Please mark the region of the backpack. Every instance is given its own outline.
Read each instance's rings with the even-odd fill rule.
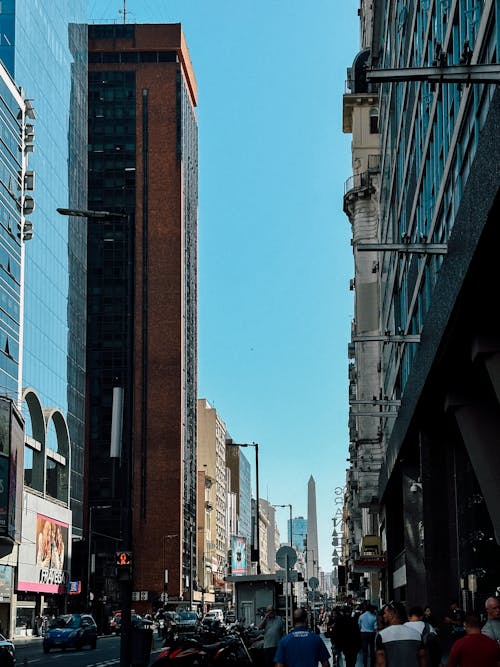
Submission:
[[[426,622],[422,633],[422,640],[431,666],[439,665],[442,655],[442,651],[439,639],[436,633],[428,622]]]

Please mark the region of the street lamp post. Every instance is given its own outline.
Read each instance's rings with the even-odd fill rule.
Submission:
[[[127,266],[126,277],[127,309],[127,328],[125,345],[128,356],[126,364],[128,374],[127,381],[128,397],[127,426],[123,440],[123,489],[121,507],[121,539],[123,551],[132,552],[133,548],[132,523],[133,468],[132,463],[132,417],[133,407],[132,403],[133,343],[132,333],[133,325],[133,227],[131,223],[131,216],[127,213],[104,210],[83,210],[67,208],[56,208],[57,212],[63,216],[88,218],[103,221],[121,220],[127,223]],[[120,576],[120,597],[122,628],[120,643],[120,667],[129,667],[131,663],[131,640],[132,576],[133,559],[130,568]]]
[[[238,447],[255,447],[256,465],[256,540],[257,574],[261,574],[260,559],[260,533],[259,510],[259,461],[258,450],[259,446],[258,443],[235,443],[229,440],[225,443],[229,446]]]

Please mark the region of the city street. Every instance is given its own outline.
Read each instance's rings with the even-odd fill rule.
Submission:
[[[97,648],[93,650],[86,648],[80,651],[53,651],[46,655],[42,650],[42,639],[36,638],[15,641],[17,666],[32,665],[39,667],[57,666],[64,667],[70,663],[72,667],[111,667],[119,664],[120,638],[115,636],[102,636],[98,638]],[[152,657],[159,652],[162,643],[156,637],[155,633]],[[359,656],[356,667],[361,667],[363,659]],[[330,652],[331,648],[330,641],[323,637]],[[341,661],[340,667],[344,667],[345,662]]]
[[[23,640],[15,640],[17,666],[32,665],[39,667],[55,666],[64,667],[69,664],[73,667],[105,667],[119,664],[120,638],[113,635],[108,636],[100,636],[95,651],[86,647],[80,651],[69,650],[65,651],[52,651],[48,654],[43,654],[41,638],[34,638]],[[160,650],[161,643],[156,637],[155,632],[154,645],[152,657]]]

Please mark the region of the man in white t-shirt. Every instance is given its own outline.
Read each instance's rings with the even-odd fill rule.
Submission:
[[[404,624],[408,627],[416,629],[421,635],[425,650],[429,667],[438,667],[441,662],[442,652],[436,629],[424,619],[424,611],[422,607],[418,606],[414,606],[410,608],[408,615],[408,621]]]
[[[427,667],[427,661],[422,639],[420,633],[414,628],[404,625],[406,618],[406,611],[403,604],[396,602],[392,602],[384,607],[383,616],[386,627],[379,631],[376,640],[376,667]]]

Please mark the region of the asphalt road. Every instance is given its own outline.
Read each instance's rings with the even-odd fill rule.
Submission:
[[[57,650],[51,650],[49,654],[44,654],[42,648],[42,639],[36,638],[21,640],[14,640],[16,651],[16,667],[67,667],[115,667],[119,665],[120,645],[120,638],[115,636],[100,636],[97,642],[97,646],[95,650],[85,647],[79,651],[69,649],[65,651]],[[161,643],[156,637],[155,633],[152,657],[159,652]]]
[[[119,666],[120,638],[115,636],[102,636],[98,638],[96,650],[86,647],[79,651],[69,649],[63,652],[54,650],[45,655],[42,650],[42,640],[38,638],[15,641],[16,651],[16,667],[111,667]],[[161,649],[161,640],[157,639],[157,635],[155,631],[153,650],[151,654],[152,660]],[[360,653],[356,667],[362,667],[362,658]],[[330,641],[324,637],[327,648],[331,651]],[[340,667],[344,667],[345,663],[341,658]]]

